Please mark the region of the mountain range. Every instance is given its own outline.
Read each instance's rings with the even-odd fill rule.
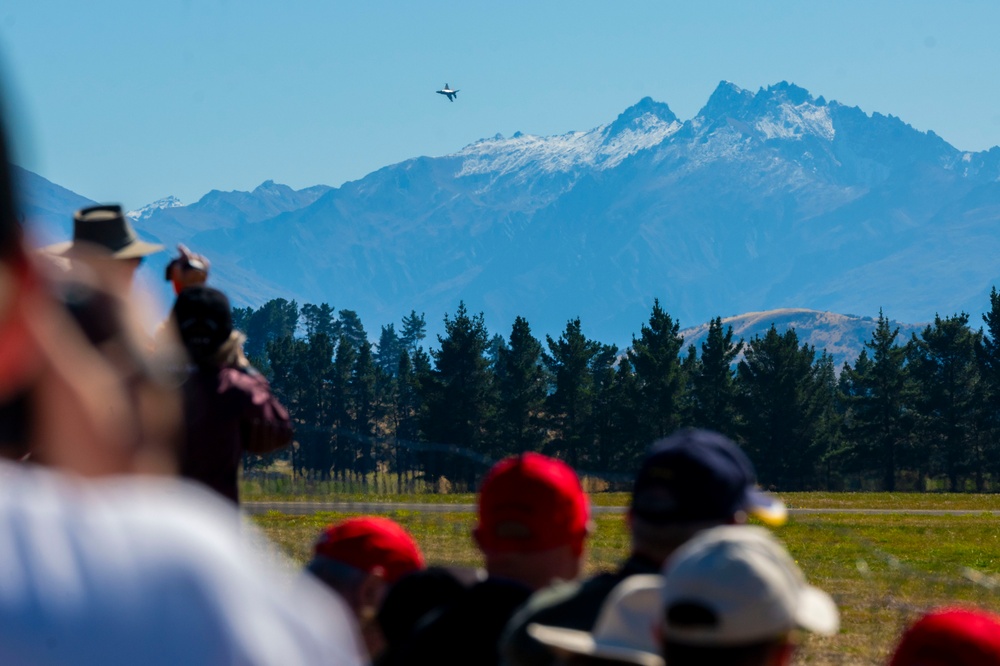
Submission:
[[[212,258],[213,281],[240,305],[257,305],[276,296],[355,310],[371,332],[415,310],[426,314],[430,330],[463,299],[470,311],[484,313],[489,331],[507,334],[516,315],[526,317],[536,334],[558,336],[569,319],[579,317],[589,337],[625,346],[648,317],[654,297],[682,325],[692,328],[716,316],[790,308],[877,316],[880,308],[894,320],[919,322],[960,311],[979,313],[988,307],[990,287],[1000,281],[1000,150],[961,152],[932,132],[918,131],[900,119],[826,100],[786,81],[754,92],[723,81],[695,117],[682,121],[664,104],[645,97],[602,127],[555,136],[495,135],[443,157],[419,157],[386,167],[339,187],[317,186],[297,191],[269,180],[250,192],[212,192],[189,206],[169,198],[129,213],[141,236],[172,245],[180,241]],[[40,239],[65,238],[69,232],[71,211],[88,200],[22,169],[24,208]]]

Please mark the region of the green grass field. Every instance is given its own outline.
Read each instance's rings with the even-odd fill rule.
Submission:
[[[893,515],[830,514],[794,516],[787,525],[775,530],[813,583],[833,594],[841,608],[843,625],[840,635],[830,639],[807,638],[797,663],[822,664],[882,664],[902,626],[923,608],[948,603],[968,603],[1000,611],[1000,518],[987,514],[958,516]],[[410,511],[385,511],[414,535],[430,563],[477,567],[481,562],[469,536],[474,516],[468,512],[426,513]],[[954,495],[804,493],[781,495],[791,507],[1000,510],[1000,496]],[[252,519],[297,562],[306,561],[315,535],[327,524],[355,513],[323,513],[310,516],[293,516],[272,512]],[[627,553],[628,539],[622,515],[598,515],[588,551],[588,571],[614,568]],[[594,504],[618,505],[627,503],[627,493],[593,495]],[[436,496],[460,504],[475,501],[472,495]],[[376,501],[374,497],[334,496],[331,501]],[[409,498],[412,502],[434,501],[430,495]],[[403,497],[386,495],[385,500],[402,501]]]

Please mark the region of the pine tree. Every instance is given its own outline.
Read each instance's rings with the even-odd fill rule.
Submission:
[[[402,493],[402,479],[403,473],[412,469],[414,462],[411,450],[416,443],[419,435],[419,417],[422,405],[421,400],[420,381],[407,349],[402,349],[394,386],[395,390],[392,408],[394,447],[394,466],[397,476],[397,491]]]
[[[814,349],[806,344],[799,346],[796,332],[792,328],[780,335],[773,325],[763,337],[754,336],[737,368],[737,386],[745,447],[755,465],[762,483],[775,486],[783,490],[799,490],[808,488],[815,480],[821,449],[817,436],[817,416],[814,411],[815,375],[813,365],[815,357]]]
[[[331,341],[339,339],[339,324],[334,309],[326,303],[318,305],[307,303],[301,307],[301,315],[305,328],[306,338],[311,338],[319,333],[325,334]]]
[[[403,317],[400,335],[400,343],[403,348],[407,350],[412,360],[421,348],[421,342],[426,336],[426,324],[424,314],[417,315],[412,309],[410,315]]]
[[[992,477],[995,490],[1000,480],[1000,294],[994,286],[990,295],[990,310],[982,316],[986,326],[986,330],[977,347],[977,357],[984,384],[985,402],[984,409],[985,427],[989,430],[985,434],[986,448],[984,455],[987,461],[987,467]]]
[[[932,472],[939,472],[947,476],[950,490],[959,491],[961,478],[974,471],[978,487],[983,485],[982,471],[986,463],[982,438],[984,426],[984,385],[980,377],[975,350],[982,345],[982,331],[973,332],[968,325],[968,314],[962,313],[947,318],[935,317],[934,324],[926,327],[919,337],[913,335],[910,347],[909,366],[917,388],[917,407],[921,417],[921,442]]]
[[[342,336],[338,341],[329,382],[330,390],[330,423],[333,434],[334,450],[333,470],[341,479],[345,479],[347,472],[353,469],[358,456],[356,439],[353,435],[353,417],[354,407],[350,391],[350,383],[357,357],[355,349],[350,340]]]
[[[360,351],[361,347],[369,344],[368,338],[359,316],[356,312],[352,310],[343,309],[339,311],[339,327],[341,339],[346,339],[356,352]]]
[[[381,404],[378,388],[380,384],[379,369],[374,362],[370,345],[364,344],[359,347],[351,374],[348,389],[353,410],[351,426],[351,432],[357,443],[358,459],[353,470],[361,475],[363,486],[367,487],[369,475],[377,470],[376,444],[377,428],[382,416]]]
[[[496,431],[499,439],[498,456],[527,451],[540,451],[545,439],[545,430],[542,418],[547,389],[548,379],[542,361],[542,345],[531,333],[529,323],[521,317],[516,317],[508,343],[499,347],[496,372],[498,399]]]
[[[587,462],[587,468],[596,472],[607,472],[620,468],[624,458],[630,451],[635,428],[624,424],[622,407],[631,405],[629,391],[634,388],[634,377],[631,373],[627,358],[619,359],[617,347],[610,345],[601,345],[601,349],[590,363],[594,387],[592,419],[595,442]],[[622,374],[623,365],[626,374]],[[634,427],[635,421],[630,422]]]
[[[813,366],[812,394],[810,398],[810,409],[814,426],[812,455],[816,457],[824,475],[823,484],[827,489],[831,486],[835,468],[837,453],[842,449],[843,409],[833,358],[825,349],[816,360]],[[817,475],[821,469],[816,469]]]
[[[327,478],[332,464],[332,446],[330,430],[330,397],[327,381],[331,370],[332,345],[326,334],[318,334],[306,340],[285,336],[271,342],[268,347],[268,355],[272,372],[272,390],[288,409],[295,425],[297,446],[293,451],[293,467],[298,472],[305,471],[319,474],[323,478]]]
[[[680,410],[683,397],[684,381],[680,358],[683,339],[678,333],[679,325],[660,306],[656,298],[648,323],[642,326],[639,338],[633,337],[632,345],[627,354],[637,377],[639,406],[642,422],[647,426],[647,436],[650,440],[668,436],[682,424]]]
[[[913,419],[907,401],[911,398],[905,365],[907,353],[906,347],[897,344],[899,329],[891,327],[888,320],[880,310],[877,326],[853,367],[847,365],[841,374],[840,384],[848,411],[845,430],[848,440],[847,456],[850,466],[856,469],[871,469],[880,472],[883,490],[894,491],[899,468],[905,462],[907,445],[913,428]]]
[[[302,380],[300,371],[306,350],[305,342],[287,335],[271,342],[266,351],[267,365],[270,372],[271,390],[287,409],[294,425],[299,446],[293,453],[293,469],[297,472],[310,468],[312,451],[307,440],[302,437],[306,430],[300,417],[300,403],[303,395],[307,388]]]
[[[639,391],[637,380],[626,354],[616,358],[617,364],[612,382],[601,394],[604,398],[599,401],[596,415],[598,444],[598,458],[595,462],[595,469],[625,474],[630,480],[637,470],[650,445],[637,406]]]
[[[490,339],[487,345],[486,354],[487,359],[493,368],[498,368],[500,356],[506,349],[507,343],[501,334],[494,334]]]
[[[681,425],[690,426],[695,420],[695,408],[694,381],[700,373],[701,364],[695,345],[689,345],[680,360],[680,369],[681,383],[680,398],[677,405],[678,420]]]
[[[547,410],[556,437],[550,444],[552,451],[566,458],[572,467],[579,467],[581,461],[595,457],[596,436],[593,418],[596,397],[595,370],[603,364],[603,360],[614,356],[616,349],[587,338],[583,333],[579,318],[568,322],[565,330],[558,340],[546,335],[549,352],[543,354],[543,360],[552,378],[553,385],[547,400]]]
[[[982,315],[983,320],[987,327],[985,334],[981,339],[977,349],[984,375],[994,387],[1000,388],[1000,294],[994,286],[990,295],[990,311]]]
[[[736,394],[734,362],[746,345],[743,341],[733,342],[733,331],[731,325],[723,329],[721,317],[717,317],[710,321],[707,337],[701,344],[701,354],[695,375],[692,381],[693,392],[692,407],[692,425],[712,429],[735,438],[739,430],[739,424],[736,406]]]
[[[267,350],[268,343],[286,336],[294,336],[297,328],[299,315],[297,304],[294,300],[290,302],[280,298],[270,300],[246,318],[246,328],[243,332],[248,336],[245,345],[245,352],[252,362],[264,356]]]
[[[422,421],[422,431],[431,442],[459,447],[475,454],[491,455],[494,442],[488,427],[492,423],[495,402],[493,376],[485,355],[489,338],[482,315],[470,316],[463,301],[452,318],[445,314],[445,335],[438,337],[440,349],[433,352],[434,368],[423,385],[423,390],[426,407]],[[432,477],[443,475],[462,480],[471,488],[480,470],[477,466],[468,464],[469,459],[452,456],[427,470]]]
[[[394,324],[391,323],[386,326],[382,326],[376,354],[376,363],[381,370],[388,376],[395,376],[398,370],[400,355],[403,350],[403,346],[395,330]]]

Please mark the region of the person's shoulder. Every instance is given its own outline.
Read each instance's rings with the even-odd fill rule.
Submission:
[[[479,627],[504,623],[504,625],[516,608],[520,607],[531,595],[531,590],[525,586],[513,581],[492,578],[488,578],[469,587],[452,603],[443,609],[436,619],[427,625],[438,631],[446,627],[450,628],[472,625]]]
[[[521,666],[540,666],[555,663],[551,652],[527,633],[528,624],[536,623],[586,631],[592,629],[601,605],[620,578],[619,573],[602,573],[581,581],[560,582],[535,592],[528,600],[512,617],[505,628],[500,641],[500,650],[505,664]]]
[[[559,608],[576,597],[579,593],[583,585],[583,581],[565,581],[559,582],[535,592],[518,612],[515,617],[515,621],[524,618],[533,617],[541,613],[551,612],[552,608]]]
[[[487,578],[468,587],[427,626],[436,625],[438,630],[443,627],[463,626],[469,624],[505,624],[510,617],[532,594],[531,589],[517,582],[495,578]]]
[[[232,383],[251,385],[267,385],[268,383],[264,375],[255,368],[251,366],[244,367],[224,366],[218,370],[218,376]]]
[[[270,395],[270,386],[265,376],[253,367],[234,367],[226,366],[219,369],[218,374],[218,392],[223,393],[236,393],[262,397]]]
[[[488,578],[469,587],[453,602],[420,627],[400,650],[395,663],[433,663],[443,666],[455,664],[482,664],[488,666],[499,662],[498,640],[511,615],[531,594],[531,589],[517,582],[495,578]]]
[[[0,662],[32,663],[38,645],[45,646],[45,636],[59,635],[59,654],[45,663],[57,663],[60,653],[68,659],[80,654],[93,654],[94,663],[118,654],[118,660],[148,663],[208,663],[223,653],[242,663],[312,663],[317,659],[343,658],[345,664],[360,663],[353,625],[342,603],[308,580],[283,573],[290,570],[256,533],[243,523],[238,511],[190,483],[129,478],[84,482],[41,470],[12,470],[0,465],[4,482],[0,491],[0,524],[4,524],[5,567],[18,573],[18,584],[27,595],[0,596]],[[33,598],[52,599],[44,608],[25,606]],[[47,534],[46,543],[39,542],[37,534]]]
[[[567,615],[575,615],[585,608],[580,604],[588,602],[599,605],[621,579],[618,573],[606,572],[578,581],[561,582],[538,591],[528,601],[515,617],[534,622],[539,622]]]

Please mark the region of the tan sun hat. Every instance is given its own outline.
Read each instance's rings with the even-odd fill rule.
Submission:
[[[656,631],[661,608],[660,601],[663,577],[657,574],[641,574],[627,577],[614,588],[602,606],[592,632],[532,623],[527,628],[529,635],[556,652],[584,655],[625,664],[635,664],[639,666],[664,666]]]
[[[85,245],[90,248],[96,248],[110,253],[111,257],[117,259],[127,259],[140,258],[163,250],[165,246],[140,240],[119,205],[102,205],[85,208],[75,212],[74,217],[73,240],[46,246],[42,251],[50,254],[64,256],[71,255]]]

